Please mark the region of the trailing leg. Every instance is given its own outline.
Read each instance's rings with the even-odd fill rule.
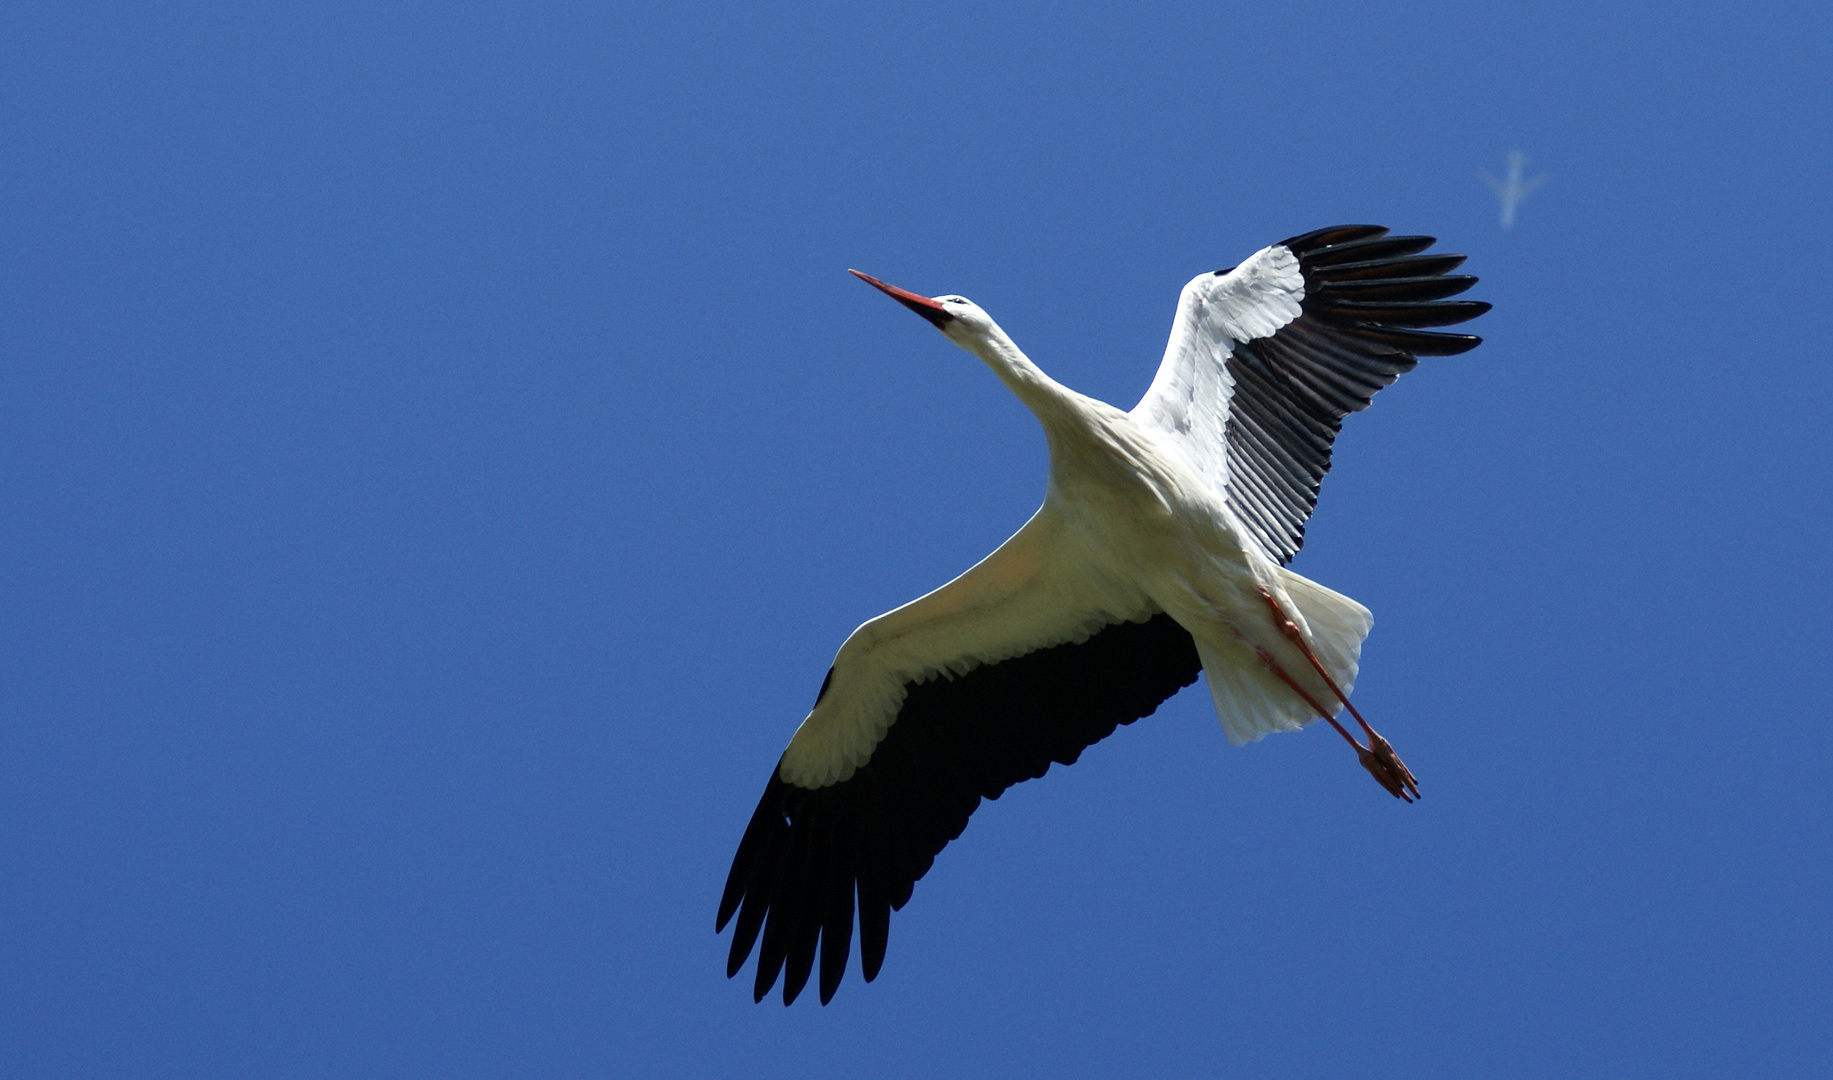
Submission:
[[[1278,667],[1264,650],[1260,650],[1262,660],[1270,666],[1276,675],[1295,690],[1357,748],[1359,760],[1383,787],[1409,803],[1420,796],[1416,779],[1399,758],[1388,741],[1373,729],[1350,701],[1314,653],[1297,624],[1283,611],[1271,593],[1263,587],[1261,592],[1281,633],[1297,646],[1329,688],[1358,723],[1369,738],[1370,746],[1366,749],[1344,729],[1282,669]]]

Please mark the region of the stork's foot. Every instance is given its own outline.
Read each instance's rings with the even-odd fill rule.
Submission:
[[[1357,755],[1360,763],[1379,784],[1393,796],[1409,803],[1417,797],[1417,788],[1413,787],[1411,775],[1397,759],[1392,757],[1390,747],[1388,756],[1393,762],[1392,766],[1376,752],[1357,746]],[[1413,794],[1408,794],[1411,786]]]
[[[1421,797],[1416,780],[1387,741],[1372,728],[1337,684],[1307,643],[1301,630],[1283,610],[1270,591],[1262,586],[1261,592],[1281,633],[1298,647],[1335,696],[1351,714],[1369,738],[1370,746],[1365,748],[1339,724],[1287,674],[1278,668],[1269,654],[1261,649],[1261,659],[1271,666],[1279,677],[1296,691],[1354,747],[1364,768],[1391,794],[1410,803]]]
[[[1358,757],[1364,768],[1387,790],[1395,796],[1409,802],[1421,798],[1415,777],[1399,758],[1388,741],[1372,730],[1367,730],[1371,746],[1367,751],[1357,746]]]
[[[1382,787],[1394,796],[1410,803],[1411,799],[1406,793],[1402,783],[1374,753],[1358,745],[1357,754],[1359,762]]]

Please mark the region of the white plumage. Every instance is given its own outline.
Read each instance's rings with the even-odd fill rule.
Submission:
[[[958,296],[922,297],[860,274],[985,362],[1042,422],[1051,463],[1044,504],[1018,533],[955,581],[861,626],[843,643],[815,704],[780,759],[734,859],[717,924],[738,916],[728,969],[734,975],[763,936],[754,991],[760,1000],[785,968],[784,1002],[793,1001],[811,975],[819,943],[822,1002],[829,1000],[844,971],[857,909],[864,977],[874,978],[884,958],[890,916],[976,806],[1139,718],[1204,671],[1226,735],[1237,745],[1324,719],[1353,744],[1364,767],[1397,798],[1417,798],[1417,784],[1390,747],[1348,706],[1370,741],[1365,748],[1335,719],[1353,685],[1371,614],[1359,604],[1283,567],[1299,549],[1340,422],[1425,355],[1465,352],[1480,339],[1421,330],[1472,319],[1489,305],[1447,300],[1476,279],[1448,274],[1463,256],[1422,254],[1430,237],[1389,237],[1379,226],[1336,226],[1260,250],[1238,267],[1198,277],[1184,288],[1164,359],[1148,392],[1130,413],[1076,393],[1048,378],[978,306]]]

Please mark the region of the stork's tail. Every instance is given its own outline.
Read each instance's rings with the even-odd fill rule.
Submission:
[[[1281,567],[1278,572],[1282,584],[1306,624],[1308,641],[1316,655],[1346,695],[1351,691],[1358,672],[1360,649],[1372,626],[1372,613],[1357,601]]]
[[[1261,664],[1242,664],[1238,658],[1208,647],[1199,638],[1198,648],[1217,711],[1229,740],[1237,745],[1255,741],[1274,731],[1294,731],[1322,717]],[[1348,695],[1356,679],[1361,646],[1372,625],[1372,614],[1358,602],[1281,567],[1279,580],[1303,621],[1311,649],[1340,688]],[[1319,700],[1335,713],[1338,707],[1332,695]],[[1275,633],[1269,612],[1268,633]]]

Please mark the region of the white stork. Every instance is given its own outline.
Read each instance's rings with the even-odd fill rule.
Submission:
[[[1445,301],[1476,282],[1450,273],[1465,256],[1423,253],[1431,237],[1389,237],[1381,226],[1337,226],[1290,239],[1184,286],[1164,359],[1148,392],[1130,413],[1074,392],[1043,373],[979,306],[959,296],[924,297],[860,274],[984,362],[1041,421],[1051,458],[1044,503],[1027,524],[983,561],[943,587],[860,626],[841,647],[811,709],[775,767],[737,850],[717,915],[719,931],[737,914],[727,975],[738,973],[762,934],[754,990],[759,1002],[783,972],[786,1005],[806,986],[820,945],[820,999],[828,1003],[845,971],[857,909],[864,979],[878,975],[887,947],[889,918],[978,806],[1142,717],[1204,672],[1226,736],[1238,745],[1325,719],[1355,747],[1361,764],[1393,795],[1410,802],[1419,792],[1411,772],[1347,701],[1372,616],[1361,604],[1283,568],[1298,551],[1342,420],[1425,356],[1465,353],[1480,338],[1421,330],[1469,321],[1490,308],[1485,302]],[[1369,741],[1366,747],[1335,719],[1346,706]]]

